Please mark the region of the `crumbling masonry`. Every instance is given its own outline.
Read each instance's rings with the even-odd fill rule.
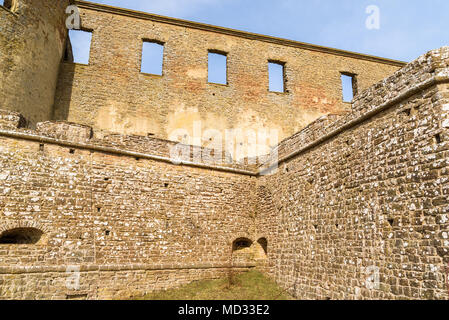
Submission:
[[[195,280],[223,277],[231,270],[242,271],[258,267],[295,297],[306,299],[448,299],[449,240],[449,47],[432,51],[406,65],[401,62],[85,2],[75,2],[81,13],[82,29],[93,33],[89,65],[73,64],[65,24],[67,1],[17,0],[0,7],[0,257],[0,299],[92,299],[127,298],[188,283]],[[264,163],[226,162],[217,164],[213,157],[177,164],[170,160],[170,150],[179,141],[168,141],[171,131],[181,128],[192,131],[196,120],[206,129],[271,128],[278,130],[283,141],[274,147]],[[164,71],[162,77],[140,73],[142,42],[149,40],[164,44]],[[207,51],[225,52],[228,59],[228,85],[207,83]],[[285,69],[286,93],[268,92],[267,61],[283,62]],[[351,104],[342,102],[340,74],[355,75],[358,94]],[[190,141],[189,151],[210,154],[207,141]],[[268,168],[270,157],[278,159],[279,168]]]

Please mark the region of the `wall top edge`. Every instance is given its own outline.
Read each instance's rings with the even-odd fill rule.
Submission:
[[[101,4],[85,1],[78,0],[73,2],[80,8],[130,17],[138,19],[147,20],[179,26],[228,35],[254,40],[260,41],[312,51],[363,60],[395,66],[402,67],[408,63],[406,62],[348,51],[296,41],[264,35],[243,31],[196,22],[174,18],[127,9]]]

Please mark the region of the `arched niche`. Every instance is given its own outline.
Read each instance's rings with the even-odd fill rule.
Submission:
[[[26,244],[35,244],[39,242],[44,232],[36,228],[28,227],[24,227],[22,228],[15,228],[4,231],[0,233],[0,245],[9,244],[23,245]]]
[[[232,247],[233,251],[239,251],[251,248],[252,244],[252,242],[250,239],[246,238],[239,238],[235,240],[234,241]]]

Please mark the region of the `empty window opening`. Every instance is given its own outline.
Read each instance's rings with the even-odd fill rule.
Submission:
[[[266,255],[268,252],[268,246],[267,239],[265,238],[261,238],[257,241],[259,244],[263,249]]]
[[[164,47],[164,43],[156,41],[144,40],[142,49],[141,72],[143,73],[162,76],[163,72],[163,65]]]
[[[36,244],[42,238],[43,232],[38,229],[34,228],[14,228],[16,229],[7,230],[0,234],[0,244]]]
[[[67,44],[65,56],[65,60],[67,61],[85,65],[89,64],[91,43],[92,41],[92,32],[88,31],[78,30],[69,30],[69,38]]]
[[[4,7],[9,10],[12,10],[13,6],[13,4],[14,0],[0,0],[0,5]]]
[[[252,244],[252,241],[246,238],[239,238],[233,242],[233,251],[244,250],[242,249],[250,248]]]
[[[210,83],[227,85],[227,57],[226,53],[219,52],[213,51],[209,51],[208,56],[208,82]]]
[[[343,101],[346,102],[352,102],[352,101],[357,94],[357,85],[356,76],[353,74],[346,73],[342,73],[341,76],[342,87],[343,95]]]
[[[440,144],[442,142],[441,135],[439,134],[437,134],[434,136],[436,144]]]
[[[273,61],[269,61],[268,65],[269,73],[269,91],[272,92],[278,92],[282,93],[286,92],[285,87],[285,81],[286,83],[285,74],[285,63]]]

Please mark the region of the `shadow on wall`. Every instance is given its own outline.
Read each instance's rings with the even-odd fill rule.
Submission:
[[[71,42],[69,37],[67,37],[66,44],[66,49],[64,53],[63,60],[60,67],[57,86],[55,96],[55,101],[51,120],[68,120],[71,101],[75,70],[77,65],[74,63],[74,59],[73,55]]]

